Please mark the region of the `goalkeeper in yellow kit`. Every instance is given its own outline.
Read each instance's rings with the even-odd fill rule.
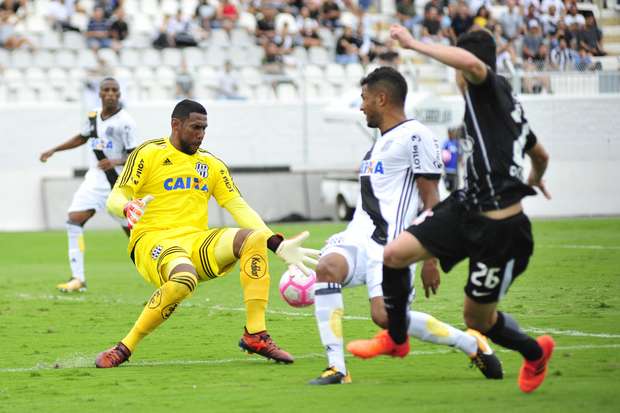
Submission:
[[[300,247],[302,242],[308,236],[306,232],[287,241],[272,232],[253,209],[245,202],[231,178],[226,165],[207,151],[200,149],[207,125],[206,109],[196,101],[184,100],[176,105],[172,113],[171,137],[147,141],[132,152],[107,201],[107,208],[117,216],[126,217],[132,229],[128,247],[128,251],[139,272],[145,279],[158,287],[146,305],[132,329],[118,344],[97,356],[95,363],[100,368],[116,367],[128,359],[140,341],[168,318],[180,302],[191,295],[198,283],[223,276],[240,260],[240,278],[246,310],[246,327],[238,346],[245,350],[283,363],[293,363],[293,357],[275,344],[266,331],[265,316],[269,292],[268,247],[288,264],[297,265],[304,273],[309,271],[305,264],[315,265],[318,251]],[[211,196],[230,213],[241,228],[209,228],[207,204]]]

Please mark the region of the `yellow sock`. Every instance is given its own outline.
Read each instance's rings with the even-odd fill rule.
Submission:
[[[167,319],[173,312],[181,301],[191,295],[197,283],[197,278],[191,272],[180,272],[172,275],[168,281],[155,291],[131,330],[126,337],[121,340],[133,353],[139,342]]]
[[[246,308],[246,328],[250,334],[266,330],[265,316],[269,295],[270,280],[267,256],[267,247],[266,242],[271,233],[266,230],[255,230],[246,239],[241,249],[240,264],[240,280],[243,292],[244,301]]]
[[[246,328],[248,333],[252,334],[266,330],[265,314],[268,302],[267,300],[245,300],[246,314]]]

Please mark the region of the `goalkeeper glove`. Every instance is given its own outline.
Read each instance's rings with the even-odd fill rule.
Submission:
[[[151,195],[147,195],[143,198],[138,198],[131,201],[126,204],[123,210],[124,215],[127,219],[129,229],[132,229],[135,224],[140,220],[145,211],[147,204],[155,198]]]
[[[317,265],[320,252],[319,250],[304,248],[301,246],[304,240],[308,238],[309,234],[307,230],[290,239],[281,241],[281,242],[276,251],[276,255],[283,259],[287,264],[296,266],[300,270],[307,276],[311,275],[312,270],[305,265],[308,264],[313,266]]]

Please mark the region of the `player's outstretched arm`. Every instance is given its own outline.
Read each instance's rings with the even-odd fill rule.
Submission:
[[[400,25],[393,25],[389,28],[391,37],[399,42],[402,47],[413,50],[430,57],[442,63],[462,71],[467,80],[474,84],[480,84],[486,79],[487,73],[487,67],[483,62],[470,52],[459,47],[449,46],[441,44],[425,43],[415,39],[407,29]]]
[[[89,139],[79,134],[71,138],[65,142],[47,151],[43,152],[40,156],[40,162],[46,162],[55,152],[62,151],[75,148],[80,146],[84,144]]]
[[[549,160],[549,156],[543,145],[537,142],[533,147],[526,152],[531,159],[532,167],[528,179],[528,185],[539,189],[547,199],[551,199],[551,196],[546,187],[543,177],[548,165]]]
[[[282,240],[275,252],[283,260],[288,264],[296,266],[300,270],[307,276],[311,276],[311,269],[307,266],[316,267],[320,253],[320,251],[315,249],[305,248],[302,246],[303,242],[310,235],[308,231],[303,231],[303,232],[289,239]]]

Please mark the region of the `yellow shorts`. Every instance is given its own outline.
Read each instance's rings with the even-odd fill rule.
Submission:
[[[193,228],[177,228],[168,230],[147,232],[136,242],[133,252],[133,259],[140,274],[149,282],[159,287],[167,281],[168,275],[163,270],[168,263],[181,258],[189,259],[197,270],[200,282],[223,276],[234,266],[236,259],[231,259],[231,253],[225,259],[216,256],[216,251],[215,247],[225,233],[229,231],[236,233],[239,229],[235,228],[217,228],[199,231]],[[226,240],[232,240],[235,236],[227,236]],[[232,251],[232,242],[229,249]]]

